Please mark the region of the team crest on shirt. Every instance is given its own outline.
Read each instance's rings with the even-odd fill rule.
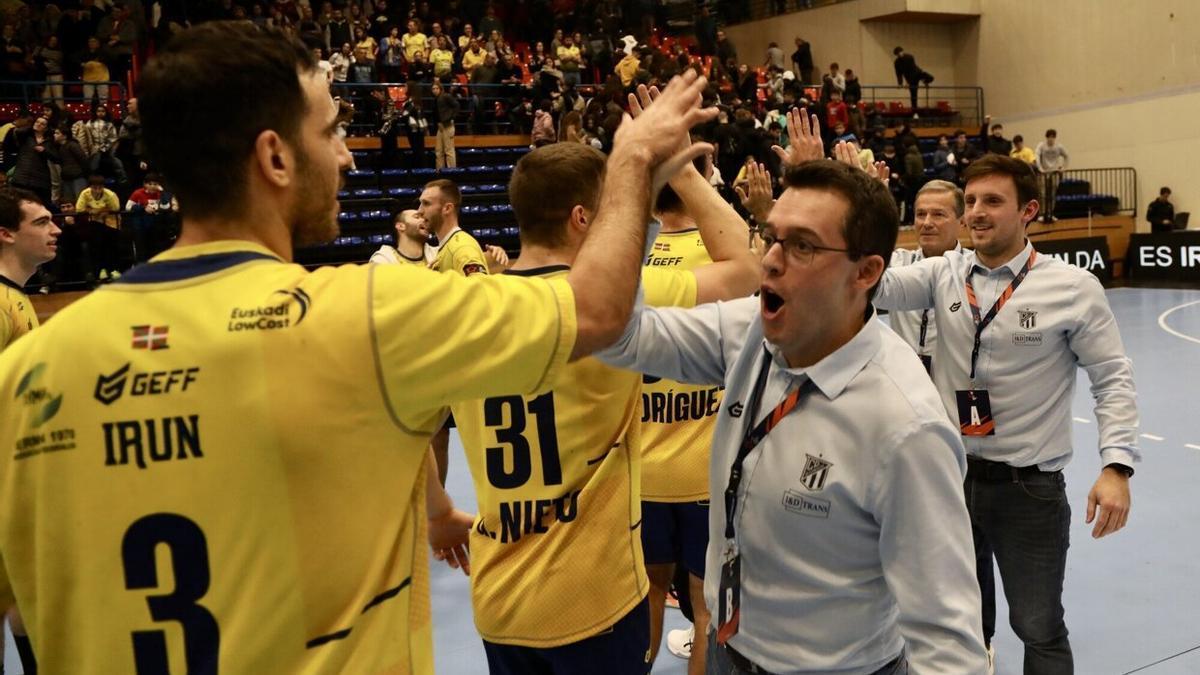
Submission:
[[[1018,309],[1019,326],[1024,330],[1031,330],[1036,327],[1036,321],[1037,313],[1035,310],[1027,309]]]
[[[667,242],[654,242],[653,247],[653,251],[666,252],[670,252],[670,244]]]
[[[800,481],[808,489],[814,491],[819,491],[823,489],[830,470],[833,464],[821,458],[806,454],[806,461]]]

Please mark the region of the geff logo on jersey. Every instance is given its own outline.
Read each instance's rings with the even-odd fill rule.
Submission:
[[[133,373],[132,384],[129,389],[129,396],[141,396],[167,394],[177,391],[186,391],[190,385],[197,381],[199,367],[189,367],[176,369]],[[94,392],[94,398],[104,404],[110,405],[124,396],[126,383],[129,379],[131,364],[127,363],[109,375],[99,374]]]
[[[312,303],[311,297],[303,290],[299,288],[275,290],[271,295],[267,303],[254,307],[235,307],[230,312],[227,330],[231,332],[284,329],[298,325],[304,320]]]

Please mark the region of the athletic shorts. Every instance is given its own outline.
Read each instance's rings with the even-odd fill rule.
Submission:
[[[644,675],[650,671],[650,650],[649,639],[650,629],[648,599],[644,599],[610,628],[596,635],[570,644],[548,648],[539,648],[491,643],[484,640],[485,651],[491,675]]]
[[[709,501],[675,503],[642,501],[642,526],[641,530],[644,558],[647,564],[680,563],[691,574],[704,579],[706,550],[708,542],[708,523]]]

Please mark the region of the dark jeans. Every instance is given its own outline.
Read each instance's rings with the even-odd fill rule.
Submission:
[[[977,551],[977,567],[984,564],[979,554],[989,548],[994,552],[1010,611],[1010,624],[1025,646],[1024,675],[1070,675],[1073,671],[1073,659],[1064,618],[1062,595],[1067,550],[1069,545],[1070,507],[1065,494],[1065,480],[1061,472],[1039,472],[1032,468],[1017,470],[1006,465],[971,459],[964,487]],[[989,581],[981,577],[981,586]]]
[[[1052,171],[1042,175],[1043,181],[1043,194],[1044,200],[1042,218],[1044,222],[1049,222],[1053,219],[1056,205],[1058,186],[1062,176],[1061,172],[1056,171]]]
[[[725,648],[716,644],[716,630],[708,632],[708,647],[705,668],[706,675],[743,675],[757,673],[769,675],[768,671],[740,668]],[[907,659],[902,654],[894,661],[876,671],[871,675],[906,675],[909,671]]]

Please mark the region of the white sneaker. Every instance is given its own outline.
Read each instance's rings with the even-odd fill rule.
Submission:
[[[995,671],[995,654],[994,645],[990,645],[987,647],[988,663],[988,675],[994,675]]]
[[[667,645],[670,652],[677,657],[684,659],[689,659],[691,655],[692,646],[695,635],[693,627],[686,630],[680,629],[669,631],[667,638]]]

